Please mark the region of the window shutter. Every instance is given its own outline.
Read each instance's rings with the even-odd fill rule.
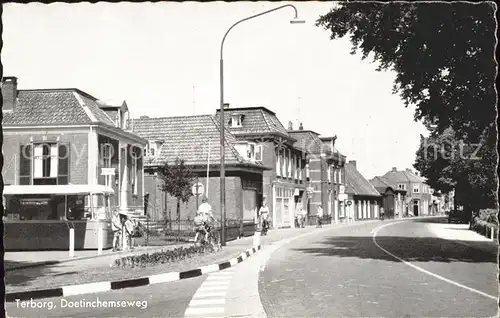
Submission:
[[[57,184],[63,185],[67,185],[69,182],[69,161],[70,151],[69,144],[59,144],[58,147],[58,177]]]
[[[31,183],[32,169],[32,147],[29,143],[29,145],[20,145],[20,163],[19,184],[22,185],[30,185]]]

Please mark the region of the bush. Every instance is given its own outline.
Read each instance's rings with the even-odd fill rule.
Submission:
[[[181,247],[170,250],[161,251],[153,253],[147,253],[119,258],[115,260],[112,266],[119,267],[142,267],[153,266],[158,264],[171,263],[175,262],[198,255],[201,255],[215,252],[215,250],[210,244],[205,246],[191,246],[187,248]]]
[[[498,210],[496,209],[483,209],[479,211],[479,220],[485,221],[485,222],[494,224],[498,225]]]

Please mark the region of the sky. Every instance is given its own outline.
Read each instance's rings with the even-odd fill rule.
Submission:
[[[152,117],[214,114],[220,103],[219,61],[221,40],[229,27],[238,20],[283,5],[288,2],[214,2],[204,3],[192,2],[65,4],[3,4],[3,48],[1,56],[5,76],[17,76],[19,89],[58,88],[78,88],[101,100],[126,101],[133,119],[145,115]],[[375,71],[377,64],[350,53],[351,45],[348,38],[331,40],[329,31],[315,25],[317,19],[332,8],[332,2],[312,2],[294,2],[300,19],[306,20],[305,24],[290,24],[295,12],[289,7],[243,22],[230,31],[224,43],[224,100],[232,107],[263,106],[275,112],[285,128],[291,120],[296,128],[301,121],[305,130],[314,130],[322,136],[337,136],[336,148],[350,160],[356,160],[358,170],[367,178],[385,174],[393,167],[400,169],[412,168],[421,134],[429,135],[424,126],[413,121],[414,108],[405,108],[400,96],[391,94],[396,73]]]

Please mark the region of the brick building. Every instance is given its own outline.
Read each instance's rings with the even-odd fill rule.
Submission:
[[[148,215],[151,219],[172,221],[181,220],[192,220],[196,214],[197,206],[200,202],[201,195],[207,196],[214,212],[214,216],[220,220],[220,128],[219,121],[211,115],[152,118],[143,115],[141,118],[129,120],[134,132],[148,140],[145,159],[145,188],[146,194],[149,198]],[[265,163],[258,147],[252,143],[237,140],[226,128],[225,135],[226,217],[229,221],[246,222],[253,223],[255,219],[262,194],[262,176],[266,169]],[[156,173],[157,168],[167,162],[171,165],[177,158],[183,159],[197,176],[196,184],[201,184],[200,196],[193,195],[187,204],[181,203],[180,214],[177,215],[176,199],[160,190],[161,180]]]
[[[337,137],[319,137],[319,134],[311,130],[304,130],[301,123],[298,130],[293,130],[293,124],[289,121],[288,133],[297,140],[294,145],[305,153],[307,158],[306,163],[307,188],[309,189],[309,194],[306,206],[309,216],[314,216],[319,206],[323,207],[324,213],[332,218],[332,222],[338,222],[340,206],[339,201],[339,196],[344,189],[345,175],[344,171],[345,157],[338,152],[335,148],[335,141]]]
[[[296,209],[301,205],[305,208],[307,203],[306,182],[306,176],[305,169],[307,156],[303,150],[295,146],[297,140],[293,138],[279,120],[274,112],[264,107],[254,107],[232,108],[227,107],[225,111],[225,125],[238,142],[249,142],[256,150],[260,157],[263,164],[272,169],[264,171],[262,180],[263,188],[262,195],[269,199],[270,217],[273,227],[278,228],[295,227],[294,218]],[[216,119],[220,118],[219,110],[217,110]]]
[[[96,248],[92,237],[97,226],[108,228],[111,206],[120,206],[121,210],[142,212],[143,202],[143,181],[141,152],[147,141],[125,130],[121,118],[129,116],[126,102],[116,106],[107,104],[76,88],[58,89],[17,89],[17,77],[4,77],[2,81],[3,107],[3,144],[4,164],[2,173],[5,185],[4,193],[6,248],[33,249],[67,248],[67,221],[74,223],[77,248]],[[93,197],[80,192],[84,190],[101,189],[111,195],[105,198]],[[21,234],[28,230],[33,239],[28,242]]]
[[[391,171],[388,172],[382,176],[392,183],[397,185],[398,189],[406,190],[407,194],[405,200],[405,213],[409,213],[415,216],[419,216],[429,215],[429,208],[432,202],[430,187],[425,183],[424,179],[418,176],[410,169],[399,171],[394,166]]]
[[[403,189],[398,188],[398,186],[386,178],[378,176],[373,178],[370,182],[374,187],[379,192],[382,197],[380,203],[382,207],[384,207],[385,216],[388,218],[401,218],[405,216],[405,209],[406,195],[407,191]]]
[[[346,203],[346,214],[339,217],[342,219],[347,219],[351,221],[359,220],[374,219],[379,218],[379,211],[381,200],[381,195],[372,185],[369,181],[365,179],[357,169],[356,165],[356,161],[352,160],[345,165],[346,179],[346,192],[348,196],[348,200]]]

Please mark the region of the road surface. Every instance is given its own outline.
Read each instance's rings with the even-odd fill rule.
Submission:
[[[445,219],[434,219],[430,220],[392,221],[375,222],[331,228],[318,229],[313,232],[290,242],[270,245],[254,256],[237,266],[221,272],[171,283],[153,285],[103,293],[62,298],[53,298],[37,301],[38,306],[45,304],[46,308],[26,309],[15,303],[7,304],[8,317],[234,317],[239,316],[258,317],[265,311],[268,317],[489,317],[497,315],[498,274],[496,256],[491,250],[491,243],[478,241],[475,236],[461,227],[444,223]],[[126,308],[68,308],[82,300],[93,301],[131,301]],[[46,307],[51,301],[57,307],[50,309]],[[454,240],[445,240],[444,236],[451,236]]]

